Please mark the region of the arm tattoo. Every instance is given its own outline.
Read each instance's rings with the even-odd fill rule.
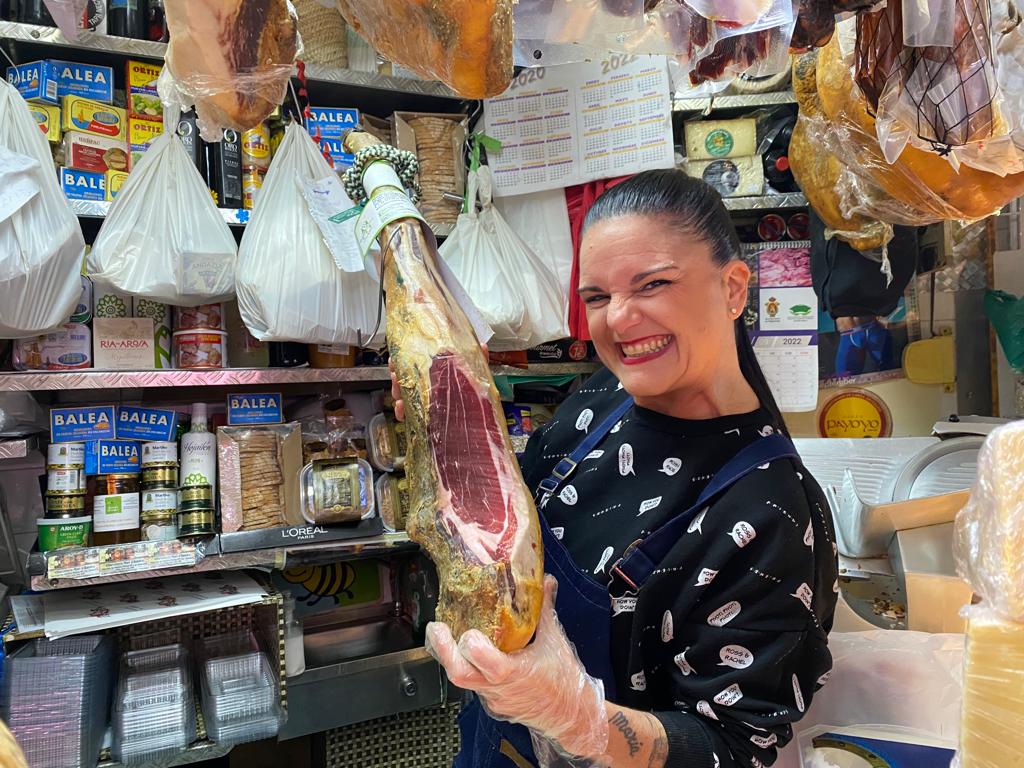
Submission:
[[[667,738],[663,737],[656,737],[648,766],[651,768],[664,768],[668,755],[668,747]]]
[[[641,743],[635,730],[629,723],[628,719],[621,712],[617,712],[609,721],[621,734],[626,743],[629,750],[630,757],[632,757],[641,749]]]

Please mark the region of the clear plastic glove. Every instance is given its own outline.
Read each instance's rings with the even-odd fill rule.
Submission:
[[[548,574],[545,579],[545,599],[534,641],[524,649],[508,654],[501,652],[478,630],[468,630],[456,644],[447,624],[432,622],[426,628],[426,649],[444,667],[452,684],[476,692],[492,717],[525,725],[538,737],[555,743],[566,756],[588,758],[595,764],[607,750],[609,734],[602,682],[588,675],[563,631],[555,612],[556,579]]]

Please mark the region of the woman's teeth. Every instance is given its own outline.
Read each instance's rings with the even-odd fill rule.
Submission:
[[[662,349],[668,345],[671,340],[671,336],[664,336],[654,339],[650,339],[640,343],[634,344],[619,344],[625,357],[639,357],[649,355]]]

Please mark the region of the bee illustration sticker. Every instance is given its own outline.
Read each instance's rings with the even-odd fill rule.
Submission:
[[[374,561],[360,561],[288,568],[280,573],[280,579],[275,573],[275,579],[283,588],[288,589],[295,595],[297,605],[316,606],[318,610],[337,606],[370,603],[380,600],[382,595],[380,570]]]

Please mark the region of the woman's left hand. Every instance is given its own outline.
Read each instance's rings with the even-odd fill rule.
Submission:
[[[426,647],[445,669],[451,682],[459,687],[475,691],[493,717],[525,725],[538,735],[555,742],[567,756],[596,759],[607,751],[609,734],[602,682],[588,675],[563,631],[555,613],[556,579],[547,574],[544,585],[545,597],[538,626],[533,642],[524,649],[507,654],[500,651],[479,630],[468,630],[456,644],[448,625],[434,621],[428,625]]]

